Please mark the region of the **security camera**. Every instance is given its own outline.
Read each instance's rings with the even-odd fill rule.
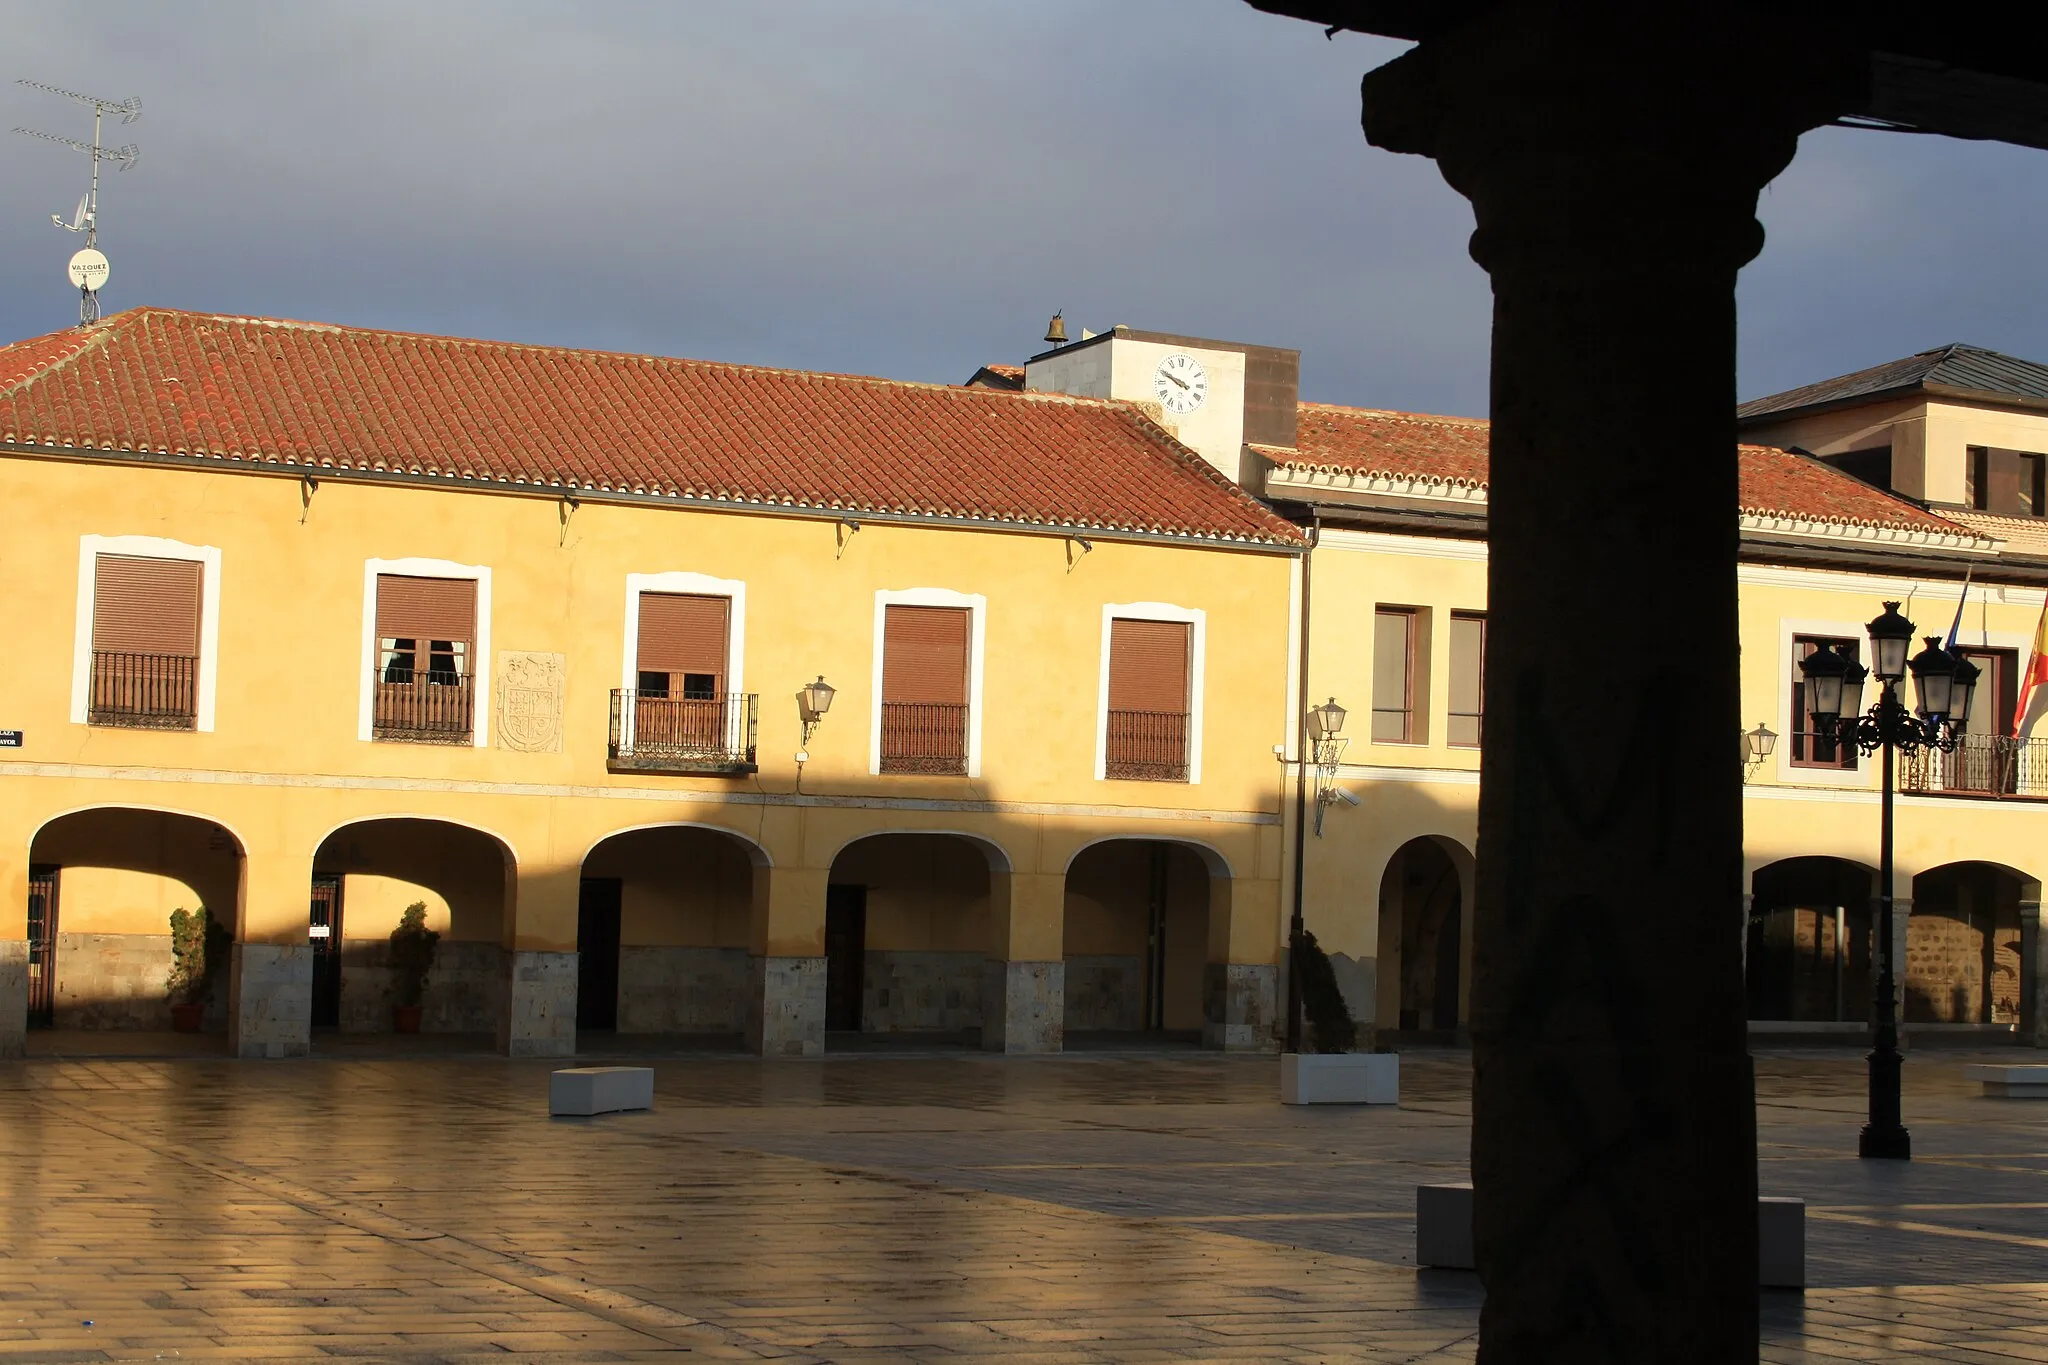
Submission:
[[[1354,808],[1360,807],[1362,803],[1358,797],[1345,789],[1339,787],[1334,789],[1337,797],[1346,804]]]

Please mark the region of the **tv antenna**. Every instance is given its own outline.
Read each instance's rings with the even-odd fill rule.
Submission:
[[[93,135],[91,143],[18,126],[12,131],[60,144],[88,155],[91,160],[90,189],[80,200],[69,223],[60,215],[52,214],[52,222],[64,231],[85,233],[85,246],[71,257],[67,269],[70,282],[80,290],[80,325],[85,326],[97,321],[100,315],[97,293],[106,281],[109,270],[107,258],[96,248],[97,206],[101,162],[112,161],[124,171],[138,163],[141,150],[131,143],[114,149],[102,146],[102,121],[107,114],[120,114],[123,124],[132,124],[142,116],[140,97],[117,101],[106,100],[23,78],[16,83],[93,107]]]

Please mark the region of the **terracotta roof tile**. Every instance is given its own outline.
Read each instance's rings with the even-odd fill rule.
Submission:
[[[0,347],[0,440],[38,446],[134,451],[639,493],[684,499],[848,512],[893,512],[1055,528],[1066,526],[1284,545],[1300,544],[1298,533],[1127,404],[1032,394],[153,309],[135,309],[95,326]]]
[[[1484,489],[1488,475],[1488,422],[1478,419],[1432,416],[1304,403],[1299,406],[1298,449],[1267,452],[1285,469],[1366,474]],[[1969,530],[1814,459],[1773,447],[1743,444],[1739,447],[1741,512],[1843,524],[1971,535]]]

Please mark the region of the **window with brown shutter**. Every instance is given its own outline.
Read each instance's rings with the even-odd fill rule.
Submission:
[[[636,690],[633,697],[634,742],[646,752],[717,753],[728,743],[733,699],[725,696],[731,599],[715,595],[648,592],[639,596]]]
[[[472,579],[380,574],[377,579],[376,612],[377,653],[373,734],[376,738],[451,743],[468,742],[472,734],[474,687],[477,582]]]
[[[1824,645],[1831,645],[1837,654],[1852,661],[1859,659],[1860,642],[1852,638],[1794,636],[1790,710],[1792,721],[1790,761],[1793,767],[1816,767],[1846,770],[1856,770],[1858,750],[1855,744],[1842,742],[1839,728],[1831,723],[1817,720],[1807,712],[1804,676],[1798,664]]]
[[[966,769],[970,611],[965,608],[889,605],[885,608],[880,767],[885,772],[964,774]]]
[[[1111,623],[1108,696],[1105,739],[1105,777],[1122,779],[1168,781],[1188,781],[1191,640],[1192,626],[1185,622],[1114,618]]]
[[[1482,744],[1484,703],[1484,664],[1486,620],[1483,614],[1468,612],[1453,612],[1450,619],[1450,669],[1447,743],[1455,747],[1478,747]]]
[[[203,569],[197,560],[99,553],[95,562],[91,683],[88,716],[89,723],[143,728],[190,729],[195,726]]]

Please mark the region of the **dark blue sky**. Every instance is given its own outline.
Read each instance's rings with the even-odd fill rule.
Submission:
[[[470,3],[5,5],[5,75],[145,101],[145,119],[114,134],[143,145],[143,165],[104,182],[109,311],[139,303],[947,381],[1032,350],[1055,307],[1076,327],[1136,326],[1302,348],[1305,397],[1416,410],[1484,414],[1487,281],[1465,254],[1470,212],[1426,162],[1369,149],[1357,129],[1357,78],[1396,47],[1260,14],[1233,0],[1035,0],[1031,5],[827,0],[553,4]],[[1957,339],[2048,360],[2048,257],[2037,246],[2048,200],[2048,152],[1830,129],[1813,135],[1761,204],[1770,244],[1742,280],[1742,394],[1752,397]],[[41,334],[76,319],[62,264],[77,243],[48,224],[83,192],[85,158],[24,137],[0,136],[0,337]],[[77,106],[5,83],[0,120],[82,137],[90,115]]]

